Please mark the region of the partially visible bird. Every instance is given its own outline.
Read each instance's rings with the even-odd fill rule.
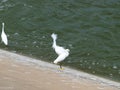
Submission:
[[[69,56],[69,52],[70,50],[69,49],[65,49],[65,48],[60,46],[56,44],[57,36],[58,35],[53,33],[51,36],[53,40],[53,45],[52,46],[55,51],[56,52],[58,56],[54,61],[55,64],[58,64],[59,63],[61,70],[62,68],[61,61],[62,61],[67,57]]]
[[[4,30],[4,23],[2,23],[2,29],[1,38],[2,42],[6,45],[8,45],[8,41],[7,36]]]

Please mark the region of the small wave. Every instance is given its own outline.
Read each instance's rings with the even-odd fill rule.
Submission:
[[[4,3],[8,1],[9,0],[3,0],[0,2]]]

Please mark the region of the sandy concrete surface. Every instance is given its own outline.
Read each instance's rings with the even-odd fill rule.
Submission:
[[[96,81],[89,80],[86,78],[77,78],[68,76],[63,73],[63,71],[59,70],[58,70],[57,66],[51,69],[48,68],[50,67],[43,68],[46,66],[41,66],[37,64],[32,64],[27,60],[30,58],[24,58],[23,56],[15,54],[2,50],[0,50],[0,90],[120,90],[119,87],[115,87],[108,84],[101,83]],[[40,62],[38,61],[38,63],[42,63]],[[118,85],[120,84],[118,83],[117,83]],[[55,69],[57,70],[52,70]],[[44,62],[43,64],[45,64]]]

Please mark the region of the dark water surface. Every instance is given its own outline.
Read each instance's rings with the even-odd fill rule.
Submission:
[[[6,49],[11,51],[14,52],[26,55],[32,57],[44,60],[49,62],[53,62],[53,61],[57,56],[55,52],[53,50],[51,46],[52,46],[52,40],[50,36],[53,32],[58,34],[58,38],[57,42],[59,46],[60,45],[70,49],[70,56],[63,62],[65,66],[71,67],[80,70],[97,75],[113,80],[120,82],[120,0],[0,0],[0,23],[5,22],[5,32],[7,33],[9,40],[9,46],[5,48],[4,44],[0,43],[0,48]]]

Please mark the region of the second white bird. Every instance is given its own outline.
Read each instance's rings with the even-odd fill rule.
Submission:
[[[2,23],[2,29],[1,38],[2,42],[6,45],[8,45],[8,41],[7,36],[4,30],[4,23]]]

